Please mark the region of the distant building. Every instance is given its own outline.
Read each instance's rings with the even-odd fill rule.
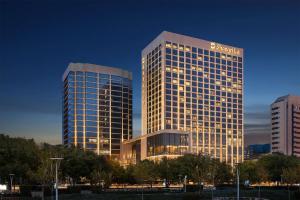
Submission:
[[[159,160],[163,157],[174,158],[186,153],[203,154],[212,156],[233,165],[243,161],[244,146],[243,109],[243,49],[174,33],[164,31],[142,50],[142,134],[140,138],[141,159]],[[124,150],[131,150],[133,155],[139,145],[135,138],[132,143],[134,147],[128,147],[132,142],[125,142]]]
[[[244,154],[245,160],[250,160],[257,159],[262,156],[270,153],[271,151],[271,144],[254,144],[250,145],[245,148],[245,152]]]
[[[271,120],[272,126],[271,145],[271,149],[272,153],[277,152],[282,153],[286,155],[291,155],[300,156],[300,96],[286,95],[288,96],[279,97],[271,106]]]
[[[64,146],[76,146],[88,150],[92,150],[98,154],[105,155],[115,158],[119,158],[120,154],[120,148],[121,142],[132,138],[132,85],[131,87],[132,73],[121,69],[91,64],[71,63],[66,70],[62,78],[64,87],[63,100],[63,125],[62,138]]]

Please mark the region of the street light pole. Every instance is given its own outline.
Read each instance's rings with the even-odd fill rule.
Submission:
[[[237,168],[237,200],[239,200],[240,194],[239,188],[240,190],[239,185],[239,173],[238,162],[236,166]]]
[[[58,162],[62,160],[64,158],[52,157],[54,158],[50,158],[50,159],[55,161],[56,163],[56,170],[55,168],[56,173],[55,177],[56,181],[55,185],[56,197],[55,199],[58,200]]]
[[[11,189],[10,188],[12,194],[13,186],[13,176],[16,174],[9,174],[10,179],[10,183]]]
[[[187,179],[187,175],[185,175],[184,180],[184,191],[186,194],[186,189]]]
[[[212,186],[211,191],[212,193],[211,192],[212,196],[212,200],[214,199],[214,193],[213,195],[214,185],[214,180],[215,170],[215,166],[214,157],[212,156],[210,157],[212,162],[213,162],[213,167],[211,175],[212,179]]]

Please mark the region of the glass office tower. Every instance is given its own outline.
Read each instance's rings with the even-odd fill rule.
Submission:
[[[63,144],[66,146],[76,146],[88,150],[94,151],[98,154],[111,156],[113,158],[119,158],[120,152],[120,146],[121,142],[132,138],[132,88],[131,84],[132,76],[130,72],[115,68],[102,66],[91,64],[71,63],[66,70],[63,76],[64,91],[63,96]]]
[[[209,155],[231,164],[243,161],[243,131],[243,49],[168,32],[164,31],[145,48],[142,52],[142,146],[142,158],[154,159],[158,159],[163,156],[174,157],[187,153],[198,153]]]

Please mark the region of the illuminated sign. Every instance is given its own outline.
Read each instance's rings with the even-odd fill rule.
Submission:
[[[212,50],[219,51],[229,54],[241,55],[240,54],[240,50],[236,48],[232,47],[226,47],[222,45],[217,43],[211,42],[210,45],[210,47]]]

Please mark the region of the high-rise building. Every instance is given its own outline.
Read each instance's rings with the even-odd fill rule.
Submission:
[[[120,148],[121,142],[132,138],[132,88],[131,84],[132,76],[130,72],[116,68],[102,66],[93,64],[71,63],[65,71],[62,79],[64,87],[63,100],[63,125],[62,138],[64,146],[76,146],[83,149],[95,151],[97,154],[106,155],[115,158],[119,158],[120,154]]]
[[[277,152],[282,153],[286,155],[291,155],[300,156],[300,96],[287,95],[282,97],[277,98],[273,104],[272,102],[271,109],[271,120],[272,126],[271,145],[271,149],[272,153]]]
[[[186,153],[199,153],[212,156],[233,165],[238,162],[242,162],[244,149],[243,144],[244,137],[243,124],[243,49],[164,31],[147,46],[142,52],[142,120],[141,159],[159,159],[164,156],[171,157],[176,157]]]
[[[251,160],[258,159],[263,156],[270,153],[271,146],[268,142],[267,144],[253,144],[249,145],[245,148],[244,159],[247,160]]]

